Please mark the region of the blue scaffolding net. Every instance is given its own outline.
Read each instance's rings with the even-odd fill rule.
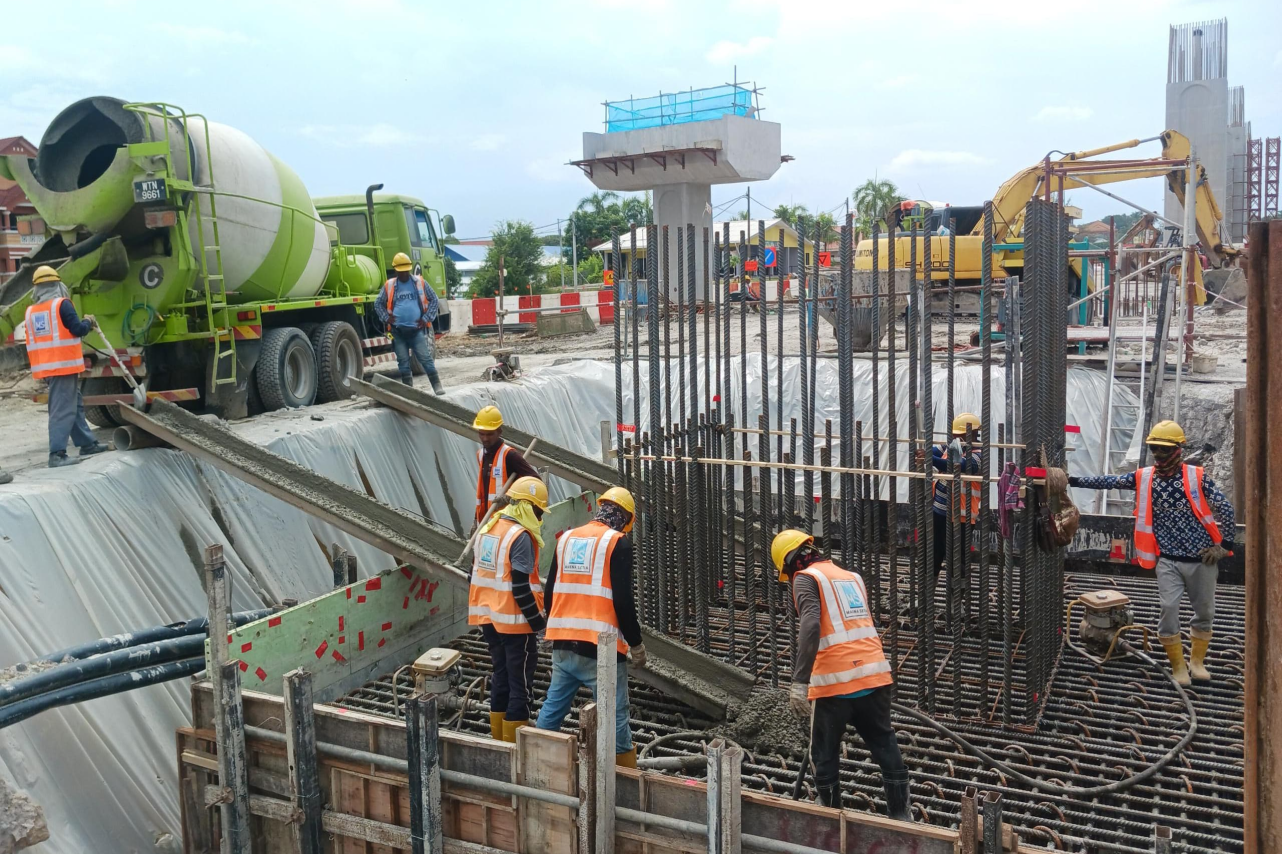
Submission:
[[[719,86],[636,99],[606,102],[606,133],[718,119],[726,115],[754,117],[756,112],[753,105],[753,90],[744,86],[728,84]]]

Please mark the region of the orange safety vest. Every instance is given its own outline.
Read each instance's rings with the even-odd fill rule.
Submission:
[[[1151,466],[1139,469],[1136,473],[1136,493],[1134,539],[1135,562],[1147,569],[1155,568],[1160,552],[1153,529],[1152,490],[1155,468]],[[1183,483],[1185,494],[1197,518],[1203,525],[1214,544],[1219,545],[1223,539],[1202,487],[1203,471],[1201,467],[1185,464],[1183,468]]]
[[[961,521],[976,525],[979,518],[981,503],[981,484],[977,481],[962,481],[962,493],[959,500]]]
[[[38,379],[56,376],[77,375],[84,371],[84,359],[80,338],[72,335],[62,322],[59,312],[65,297],[59,297],[27,307],[25,317],[26,346],[33,377]]]
[[[562,534],[557,545],[557,572],[552,608],[548,615],[546,637],[550,640],[564,640],[597,643],[600,632],[610,629],[619,632],[618,618],[615,612],[609,567],[612,554],[622,534],[600,521],[593,521]],[[629,647],[620,633],[615,647],[620,654],[627,654]]]
[[[507,475],[506,456],[511,449],[505,442],[495,454],[487,483],[484,474],[484,447],[477,451],[478,477],[475,517],[477,524],[481,521],[489,507],[498,496],[498,490],[507,482]]]
[[[867,591],[861,576],[842,569],[830,561],[818,561],[796,574],[812,577],[817,583],[822,603],[819,647],[811,675],[808,694],[809,699],[840,696],[893,683],[890,664],[886,658],[868,607]]]
[[[497,632],[504,634],[529,634],[533,631],[515,600],[512,585],[511,546],[519,535],[526,532],[524,527],[511,519],[501,518],[491,529],[479,537],[476,544],[468,598],[469,606],[468,625],[492,625]],[[543,608],[543,589],[538,572],[539,550],[537,543],[532,543],[534,550],[534,566],[530,576],[530,585],[540,612]]]
[[[385,282],[385,289],[387,293],[386,309],[388,314],[388,327],[389,335],[393,325],[393,308],[395,292],[395,286],[398,280],[394,276]],[[422,311],[426,312],[428,304],[427,296],[423,289],[427,286],[422,278],[411,274],[410,281],[414,282],[420,301]]]

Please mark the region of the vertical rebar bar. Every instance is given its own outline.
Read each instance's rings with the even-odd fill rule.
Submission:
[[[992,415],[991,401],[992,329],[992,280],[993,206],[991,201],[984,204],[984,230],[981,248],[981,267],[980,326],[981,360],[980,469],[978,473],[985,477],[980,485],[980,512],[978,522],[979,599],[978,612],[980,623],[980,709],[987,709],[989,704],[989,658],[991,638],[989,597],[990,587],[990,539],[991,521],[990,496]]]
[[[676,263],[677,319],[678,351],[677,355],[678,383],[676,387],[678,423],[683,427],[686,423],[686,409],[687,391],[685,354],[686,350],[686,331],[685,314],[686,306],[685,269],[686,249],[685,244],[686,230],[682,227],[678,227],[676,237]],[[665,318],[665,324],[671,325],[671,316]]]
[[[770,540],[779,527],[768,522],[773,507],[772,490],[772,473],[769,468],[761,468],[758,489],[759,526],[757,578],[767,586],[767,594],[764,600],[769,614],[768,624],[770,635],[769,650],[771,687],[778,687],[778,662],[780,655],[778,639],[779,586],[767,581],[767,568],[770,564]],[[769,462],[769,416],[763,411],[759,417],[760,433],[759,452],[764,461]]]
[[[896,227],[892,224],[887,229],[887,309],[885,323],[888,330],[887,341],[887,377],[886,400],[888,425],[886,434],[888,438],[886,470],[898,471],[898,441],[896,355],[896,320],[898,314],[896,284]],[[888,597],[890,624],[888,631],[892,672],[898,675],[899,649],[899,581],[898,542],[899,538],[898,517],[898,490],[897,479],[893,474],[888,477],[886,539],[888,562]]]
[[[614,227],[611,231],[612,267],[614,282],[612,286],[612,299],[614,346],[615,404],[615,448],[617,471],[622,482],[624,472],[623,437],[623,378],[621,340],[620,289],[622,285],[620,263],[620,241],[618,229]]]
[[[853,214],[847,214],[840,246],[840,272],[835,315],[837,319],[838,379],[840,415],[839,456],[841,468],[855,468],[854,455],[853,347],[852,339]],[[852,513],[854,505],[854,478],[849,472],[842,472],[839,481],[842,557],[841,564],[848,569],[853,567]]]

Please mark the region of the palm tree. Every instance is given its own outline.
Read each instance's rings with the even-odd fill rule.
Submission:
[[[858,229],[865,234],[870,233],[874,223],[880,223],[881,227],[885,228],[884,218],[889,208],[903,200],[895,184],[888,180],[880,180],[874,176],[856,188],[852,194],[857,217],[856,224]]]
[[[581,199],[577,206],[575,211],[584,211],[599,214],[604,213],[609,205],[618,201],[619,197],[618,193],[611,191],[596,191]]]

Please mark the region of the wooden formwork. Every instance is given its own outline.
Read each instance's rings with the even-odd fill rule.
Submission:
[[[407,757],[407,725],[402,721],[316,704],[312,718],[318,751],[317,774],[321,791],[323,851],[338,854],[386,854],[411,850],[410,817],[412,793],[408,774],[333,756],[330,747],[364,752],[404,763]],[[982,822],[970,811],[971,840],[950,829],[896,822],[875,815],[831,809],[769,795],[740,793],[737,778],[723,781],[735,802],[725,813],[736,826],[728,852],[751,851],[750,835],[842,854],[873,851],[924,854],[972,854],[981,849]],[[589,854],[590,818],[575,808],[444,781],[441,786],[440,810],[445,852],[464,854]],[[590,750],[581,750],[576,736],[524,727],[514,745],[446,730],[439,733],[440,769],[578,798],[589,804],[593,767]],[[283,731],[286,702],[279,696],[244,690],[242,696],[248,778],[251,846],[259,854],[310,850],[296,842],[295,830],[303,818],[290,796],[297,788],[284,744],[254,734],[263,730]],[[210,682],[197,682],[192,691],[193,726],[177,732],[184,854],[203,854],[220,850],[219,803],[225,792],[219,781],[214,697]],[[708,823],[708,786],[704,782],[629,769],[616,770],[616,806],[700,825]],[[710,850],[707,835],[630,821],[619,817],[613,841],[618,854],[691,854]],[[1023,850],[1007,826],[1002,826],[1000,851]]]

